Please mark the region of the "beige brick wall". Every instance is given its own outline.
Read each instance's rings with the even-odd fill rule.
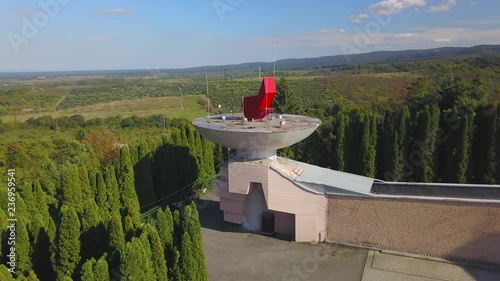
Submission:
[[[327,240],[336,242],[369,244],[387,249],[448,258],[453,258],[500,264],[500,205],[496,204],[400,199],[382,199],[330,196],[328,199]]]

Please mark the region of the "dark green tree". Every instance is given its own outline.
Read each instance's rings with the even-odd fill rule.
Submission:
[[[119,152],[116,174],[118,184],[118,188],[121,198],[122,208],[133,206],[136,210],[140,210],[137,194],[135,190],[134,181],[134,175],[133,166],[132,166],[129,148],[127,146],[123,146]]]
[[[495,171],[496,179],[496,184],[500,184],[500,108],[499,104],[496,104],[497,112],[496,126],[495,135],[496,135],[495,140],[495,167],[496,173]]]
[[[106,281],[110,280],[108,265],[108,264],[104,255],[102,257],[98,259],[93,268],[94,278],[95,281]]]
[[[83,207],[81,203],[82,203],[83,196],[81,188],[81,184],[79,176],[78,169],[75,165],[71,164],[64,164],[62,168],[62,181],[61,185],[62,197],[62,203],[67,204],[74,207],[78,212]]]
[[[12,274],[6,266],[2,264],[0,264],[0,280],[10,281],[14,281],[15,280]]]
[[[81,270],[81,281],[93,281],[95,280],[95,276],[93,270],[94,265],[95,263],[95,259],[93,258],[91,258],[84,263]]]
[[[56,273],[59,280],[63,280],[71,277],[74,273],[74,271],[80,260],[80,244],[79,240],[80,234],[80,223],[77,215],[73,207],[66,205],[62,205],[60,212],[61,222],[58,229],[53,246],[52,253],[52,265]]]
[[[458,140],[458,144],[456,148],[455,156],[456,162],[458,166],[456,178],[456,182],[461,183],[467,183],[467,170],[469,162],[468,163],[471,149],[472,138],[474,130],[473,121],[474,117],[471,113],[471,115],[465,115],[459,132],[460,136]]]
[[[25,276],[27,276],[32,268],[30,253],[30,241],[26,225],[22,220],[18,220],[16,224],[16,244],[15,244],[17,259],[17,271]]]
[[[334,138],[335,136],[334,142],[332,162],[332,168],[339,171],[344,171],[345,167],[344,154],[345,147],[344,147],[346,136],[347,116],[342,112],[337,113],[337,117],[334,129]]]
[[[182,236],[180,253],[181,269],[182,275],[184,280],[202,280],[204,279],[199,279],[200,277],[197,264],[196,265],[195,253],[192,252],[192,240],[190,236],[187,232],[184,232]]]
[[[277,83],[276,87],[277,93],[275,99],[276,107],[279,112],[290,114],[301,114],[303,111],[302,105],[293,91],[291,91],[288,81],[284,78],[280,78]]]
[[[192,248],[192,253],[194,253],[194,257],[197,269],[196,270],[198,273],[198,280],[208,280],[208,276],[205,261],[205,257],[204,252],[202,235],[201,230],[201,226],[199,221],[199,217],[196,205],[193,201],[191,204],[185,207],[185,215],[183,223],[183,229],[189,233],[192,240],[191,246]]]
[[[95,192],[95,202],[99,208],[99,214],[102,220],[106,220],[109,217],[110,213],[109,214],[110,207],[108,199],[108,189],[105,182],[103,175],[103,173],[99,172],[95,174],[96,179]]]
[[[422,111],[417,112],[418,126],[417,130],[418,136],[415,137],[412,145],[414,153],[419,155],[417,156],[421,158],[416,160],[421,162],[415,165],[415,180],[421,182],[431,182],[434,180],[435,158],[436,136],[439,126],[439,122],[440,110],[436,103],[430,106],[425,105]],[[409,157],[417,157],[410,154]]]
[[[121,280],[125,281],[132,280],[156,280],[154,274],[153,267],[151,261],[151,255],[149,251],[149,245],[143,243],[140,238],[133,237],[130,242],[127,242],[123,251],[122,251],[120,264]]]
[[[150,151],[148,146],[145,141],[141,141],[137,149],[138,160],[134,167],[135,182],[135,186],[136,190],[139,200],[141,206],[145,206],[154,203],[156,199],[152,174],[151,159]]]
[[[124,249],[125,243],[125,237],[120,217],[116,215],[113,215],[108,222],[107,230],[109,235],[109,252],[111,253],[115,250],[119,250]]]
[[[158,233],[161,239],[164,248],[173,245],[173,238],[174,230],[173,219],[172,214],[169,207],[168,206],[165,208],[165,212],[160,208],[157,213],[157,225]]]
[[[121,202],[120,203],[121,198],[115,173],[115,168],[111,165],[107,165],[105,172],[105,183],[107,190],[107,200],[109,207],[109,211],[108,211],[110,215],[116,215],[121,216],[120,212],[122,207]]]
[[[161,281],[168,281],[168,275],[167,264],[165,259],[164,248],[163,244],[157,231],[152,227],[148,225],[146,229],[148,236],[150,246],[152,262],[154,271],[156,278],[156,280]]]
[[[361,137],[360,160],[360,174],[369,177],[375,177],[376,142],[376,122],[375,117],[370,114],[363,114],[358,116],[360,124],[362,129],[361,133]]]

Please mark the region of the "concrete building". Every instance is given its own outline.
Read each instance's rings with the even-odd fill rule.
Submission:
[[[222,145],[236,150],[236,156],[221,167],[219,178],[216,182],[216,193],[220,198],[220,207],[223,211],[225,221],[241,225],[250,231],[269,232],[300,242],[329,242],[371,248],[382,249],[454,259],[496,264],[500,265],[500,186],[445,184],[393,183],[323,168],[276,156],[276,150],[293,144],[309,136],[321,123],[318,119],[302,116],[268,114],[273,110],[266,107],[270,104],[267,99],[264,108],[249,110],[263,119],[253,120],[247,114],[226,116],[220,115],[195,119],[193,123],[202,136]],[[267,93],[275,94],[274,84],[265,80],[259,96],[253,98],[252,103],[259,105],[259,99],[265,99]]]

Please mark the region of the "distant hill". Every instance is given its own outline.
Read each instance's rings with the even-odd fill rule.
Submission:
[[[447,47],[419,50],[387,51],[379,51],[361,54],[327,56],[311,58],[289,59],[278,60],[276,64],[279,71],[298,69],[332,68],[342,66],[391,62],[398,62],[459,57],[472,56],[500,55],[500,45],[480,45],[472,47]],[[80,71],[50,72],[0,73],[0,79],[36,79],[41,76],[48,78],[76,76],[105,76],[120,77],[143,76],[151,76],[150,70],[101,70],[99,71]],[[180,69],[170,69],[154,70],[155,74],[162,75],[185,75],[203,73],[207,70],[212,73],[216,72],[221,73],[225,70],[232,73],[256,71],[260,65],[263,71],[273,70],[273,62],[253,62],[232,65],[206,66],[195,67]]]
[[[305,69],[314,68],[329,68],[357,64],[363,64],[410,61],[470,56],[500,55],[500,45],[479,45],[472,47],[445,47],[432,49],[418,50],[388,51],[379,51],[361,54],[327,56],[312,58],[289,59],[279,60],[276,63],[279,70]],[[253,63],[247,63],[232,65],[215,66],[187,68],[177,71],[189,73],[198,72],[204,72],[206,68],[209,71],[222,71],[226,69],[233,72],[246,71],[256,71],[260,65],[263,71],[268,71],[273,69],[273,62],[262,63],[264,62],[255,62]]]

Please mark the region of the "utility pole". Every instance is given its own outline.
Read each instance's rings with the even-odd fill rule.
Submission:
[[[182,88],[183,87],[179,86],[180,96],[181,110],[184,111],[183,101],[183,97]]]

